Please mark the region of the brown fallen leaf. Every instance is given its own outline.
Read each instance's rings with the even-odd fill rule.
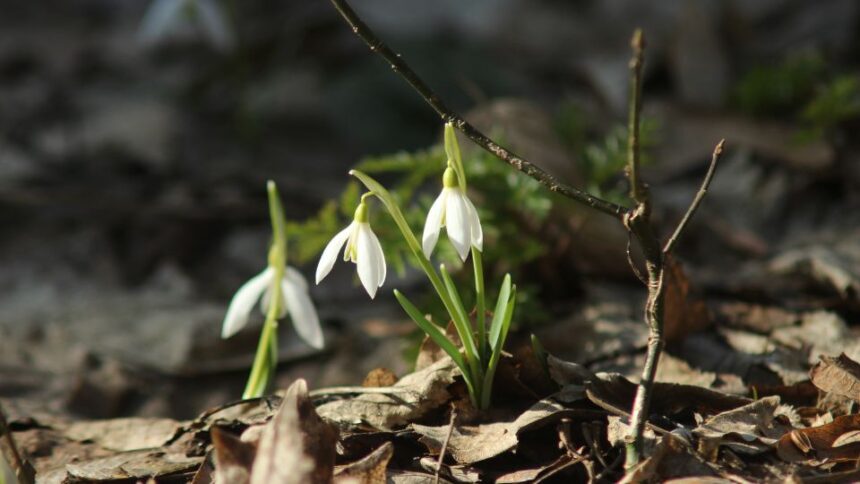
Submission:
[[[335,469],[334,476],[334,482],[337,484],[384,484],[386,481],[386,469],[388,464],[394,453],[394,445],[390,442],[386,442],[368,455],[359,460],[343,466],[339,466]]]
[[[250,480],[250,484],[299,484],[307,482],[329,482],[332,477],[335,459],[336,431],[318,416],[308,394],[307,383],[300,378],[288,388],[280,408],[275,416],[266,426],[260,438],[257,454],[253,463]]]
[[[699,298],[694,296],[689,279],[684,272],[679,262],[670,257],[666,261],[665,267],[666,271],[664,306],[664,333],[666,342],[671,344],[682,341],[688,334],[703,330],[711,324],[711,317],[703,301]]]
[[[513,421],[496,422],[478,425],[455,425],[451,432],[449,425],[437,426],[412,425],[412,429],[422,436],[419,440],[433,452],[438,454],[447,438],[447,454],[460,464],[471,464],[497,456],[514,448],[519,442],[518,436],[525,431],[550,424],[564,417],[599,417],[602,413],[589,410],[567,408],[552,398],[547,398],[536,403]]]
[[[174,452],[166,452],[162,450],[140,450],[121,453],[106,457],[82,462],[70,463],[66,466],[66,482],[96,482],[124,480],[143,481],[151,477],[157,478],[174,475],[190,471],[197,468],[204,459],[200,457],[188,457],[184,453]]]
[[[784,460],[790,462],[799,462],[808,461],[813,465],[825,462],[836,462],[855,461],[860,455],[860,441],[856,440],[860,429],[860,415],[838,416],[833,422],[822,426],[794,430],[780,438],[777,447],[777,453]]]
[[[737,452],[748,454],[759,454],[770,450],[782,436],[791,431],[791,426],[778,419],[778,409],[781,401],[777,395],[757,400],[747,405],[721,413],[707,419],[694,429],[693,434],[699,438],[699,452],[712,461],[716,459],[719,447],[726,446]]]
[[[700,414],[708,416],[736,408],[751,403],[750,399],[727,394],[697,386],[659,382],[655,382],[650,412],[669,416],[692,410]],[[637,386],[619,374],[601,373],[586,384],[586,395],[594,404],[616,415],[628,416],[636,392]]]
[[[810,377],[814,385],[825,392],[836,394],[860,402],[860,364],[842,353],[836,359],[822,354],[819,361],[810,371]]]
[[[177,433],[184,424],[175,420],[163,418],[141,418],[131,417],[106,420],[86,421],[75,422],[66,427],[63,432],[68,439],[79,441],[91,441],[106,449],[121,451],[127,451],[160,447],[169,442]]]
[[[256,445],[244,442],[238,437],[218,427],[212,427],[210,433],[214,450],[214,484],[247,484],[250,480],[250,475],[256,452]]]
[[[662,437],[656,446],[652,455],[633,468],[627,471],[624,477],[618,482],[627,484],[653,481],[657,480],[662,481],[677,477],[694,477],[703,480],[717,475],[716,471],[690,448],[689,444],[674,434],[668,433]]]
[[[423,369],[405,376],[389,388],[399,392],[390,394],[366,394],[326,403],[318,407],[317,411],[322,418],[344,427],[356,426],[364,423],[381,430],[391,430],[405,425],[446,403],[451,397],[448,388],[459,374],[459,370],[450,358],[445,358]]]

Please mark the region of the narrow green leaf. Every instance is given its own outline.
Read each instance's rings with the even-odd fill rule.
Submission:
[[[490,347],[494,352],[498,346],[499,341],[502,336],[501,332],[503,324],[504,313],[510,298],[512,284],[510,274],[506,274],[500,291],[494,311],[489,333],[489,341]]]
[[[413,305],[406,296],[399,291],[395,289],[394,294],[399,303],[410,317],[419,327],[428,336],[451,357],[465,375],[467,369],[462,355],[452,341],[447,338],[439,329],[436,325],[426,319],[417,307]]]
[[[446,288],[453,310],[451,315],[464,346],[464,350],[468,353],[472,360],[476,362],[480,361],[470,322],[454,283],[443,263],[440,267],[440,272]]]
[[[485,409],[489,407],[492,391],[494,377],[501,355],[502,350],[509,330],[516,301],[516,287],[515,285],[510,288],[510,296],[505,308],[499,310],[496,314],[502,314],[499,330],[500,337],[497,344],[493,349],[487,369],[482,384],[482,393],[481,408]]]

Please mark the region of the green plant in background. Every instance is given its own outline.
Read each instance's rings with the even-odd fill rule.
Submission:
[[[369,190],[360,199],[351,224],[332,238],[319,260],[316,279],[318,284],[331,271],[341,248],[345,246],[343,259],[355,262],[360,280],[371,297],[385,280],[386,266],[381,244],[370,228],[366,198],[374,196],[383,203],[415,262],[426,275],[447,313],[444,321],[451,321],[462,344],[462,350],[440,330],[439,326],[404,295],[395,289],[394,295],[405,311],[421,330],[451,357],[463,375],[473,406],[485,410],[490,404],[495,373],[510,326],[516,302],[516,289],[509,274],[504,277],[489,327],[486,323],[484,274],[483,265],[484,232],[478,212],[466,194],[467,176],[453,128],[448,123],[445,128],[445,144],[446,166],[442,176],[443,189],[430,208],[425,221],[422,242],[418,241],[400,205],[401,201],[369,175],[358,170],[349,171]],[[430,260],[443,226],[460,260],[464,263],[471,252],[475,287],[475,317],[473,322],[457,288],[444,263],[436,270]]]
[[[826,62],[819,54],[813,52],[789,56],[777,65],[754,68],[742,77],[733,90],[732,103],[740,111],[755,117],[774,117],[787,118],[803,126],[804,130],[795,141],[805,142],[813,141],[829,134],[845,121],[860,118],[860,78],[855,74],[834,74],[828,70]]]
[[[273,379],[278,360],[277,328],[279,320],[289,314],[299,336],[315,348],[320,349],[324,344],[323,335],[316,310],[308,294],[307,282],[298,271],[286,265],[287,257],[287,241],[284,211],[275,184],[269,180],[267,185],[269,208],[273,238],[268,254],[267,268],[242,285],[232,299],[222,326],[222,338],[228,338],[235,334],[247,324],[253,306],[260,300],[265,319],[251,372],[243,395],[244,399],[262,396]]]
[[[555,118],[555,130],[561,140],[576,157],[585,180],[585,185],[588,192],[607,200],[623,205],[627,203],[627,183],[622,175],[627,164],[627,127],[621,124],[611,127],[607,133],[593,140],[587,131],[588,116],[577,103],[568,101],[562,104]],[[654,119],[642,118],[640,126],[640,146],[642,150],[641,164],[646,165],[652,162],[649,151],[655,147],[659,139],[659,125]]]

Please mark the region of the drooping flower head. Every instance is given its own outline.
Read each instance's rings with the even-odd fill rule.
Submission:
[[[378,288],[382,286],[386,277],[386,263],[380,242],[370,227],[368,213],[368,208],[365,200],[366,194],[362,199],[355,211],[353,222],[347,227],[333,237],[322,253],[316,272],[316,283],[319,284],[331,271],[336,261],[339,249],[344,246],[343,260],[355,263],[360,281],[370,297],[374,298]]]
[[[449,165],[443,175],[443,189],[432,205],[428,214],[424,228],[422,244],[425,255],[429,258],[433,251],[438,240],[441,228],[445,227],[449,239],[463,262],[468,256],[471,246],[482,252],[483,247],[483,232],[476,208],[467,196],[456,171],[449,161]]]

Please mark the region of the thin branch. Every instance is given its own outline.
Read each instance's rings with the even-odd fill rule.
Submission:
[[[2,407],[0,407],[0,438],[5,441],[5,452],[3,452],[4,446],[0,444],[0,459],[6,459],[15,474],[19,484],[30,484],[35,482],[35,472],[31,464],[23,458],[16,445],[4,413]],[[1,467],[0,472],[4,472]],[[4,477],[0,474],[0,478]],[[9,454],[4,456],[7,452]]]
[[[457,415],[456,409],[452,405],[448,431],[442,445],[436,466],[434,477],[434,484],[438,484],[443,463],[449,442],[452,435]]]
[[[642,82],[642,72],[645,42],[641,29],[637,29],[632,37],[631,44],[633,55],[630,61],[631,74],[630,79],[630,92],[628,126],[628,163],[627,172],[630,184],[630,197],[639,204],[645,204],[649,202],[645,186],[640,177],[640,122]]]
[[[377,53],[386,60],[394,72],[408,82],[439,115],[443,121],[450,123],[472,141],[497,157],[510,164],[513,168],[538,181],[552,191],[560,194],[620,219],[627,212],[626,208],[595,196],[577,188],[563,183],[539,167],[524,159],[492,140],[448,107],[439,97],[414,71],[401,57],[385,44],[355,12],[346,0],[330,0],[336,9],[351,27],[354,33],[366,43],[372,52]]]
[[[677,226],[674,232],[665,245],[663,249],[663,254],[670,254],[686,227],[707,193],[709,186],[714,175],[717,163],[723,151],[725,140],[723,139],[715,147],[708,170],[698,191],[682,219]]]

